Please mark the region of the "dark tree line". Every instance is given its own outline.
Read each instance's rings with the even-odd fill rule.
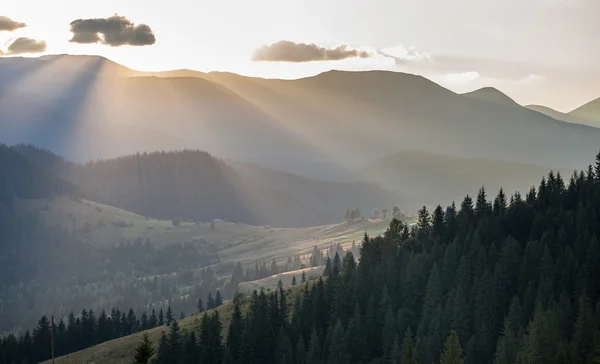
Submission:
[[[76,316],[72,311],[65,319],[61,319],[54,325],[55,347],[55,357],[71,353],[117,338],[164,325],[170,325],[176,321],[170,304],[166,311],[153,309],[149,314],[143,312],[139,317],[135,315],[134,310],[130,308],[127,312],[112,308],[109,313],[103,310],[98,316],[93,310],[82,310],[81,314]],[[0,364],[22,363],[26,362],[37,363],[51,358],[51,330],[52,326],[49,317],[43,315],[34,329],[18,336],[10,334],[0,339]]]
[[[524,196],[518,193],[508,196],[501,190],[491,202],[482,187],[475,200],[468,196],[458,206],[438,207],[431,213],[425,208],[419,211],[418,223],[413,229],[394,219],[385,234],[372,238],[365,235],[361,248],[360,265],[349,252],[340,262],[339,256],[328,264],[327,278],[305,286],[301,294],[294,296],[293,303],[281,288],[272,294],[254,292],[246,315],[236,304],[226,337],[222,337],[220,314],[205,315],[197,332],[182,333],[175,323],[157,347],[156,363],[307,364],[353,363],[428,364],[485,364],[592,364],[600,362],[600,218],[600,153],[595,166],[582,173],[575,173],[566,184],[560,175],[551,173]]]

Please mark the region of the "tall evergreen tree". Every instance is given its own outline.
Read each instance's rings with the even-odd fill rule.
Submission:
[[[444,344],[444,351],[440,363],[443,364],[463,364],[464,362],[462,354],[462,349],[460,345],[458,336],[455,331],[451,331]]]
[[[141,340],[135,350],[134,357],[131,364],[148,364],[153,356],[154,356],[155,350],[149,338],[147,333],[144,333]]]
[[[167,310],[165,318],[166,320],[166,325],[168,326],[172,325],[171,324],[174,320],[173,312],[172,311],[171,306],[169,303]]]

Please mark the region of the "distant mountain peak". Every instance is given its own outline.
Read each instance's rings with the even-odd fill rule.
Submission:
[[[464,96],[468,98],[480,100],[494,103],[502,105],[507,105],[514,106],[519,104],[514,100],[499,90],[493,87],[484,87],[474,91],[462,94]]]
[[[592,101],[591,101],[572,111],[568,113],[568,115],[579,118],[600,123],[600,98],[598,98]]]

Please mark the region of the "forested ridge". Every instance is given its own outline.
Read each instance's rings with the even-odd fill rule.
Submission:
[[[237,303],[225,337],[218,311],[202,317],[198,329],[190,331],[180,330],[175,320],[161,339],[152,360],[156,363],[326,364],[333,363],[361,363],[422,364],[429,363],[560,364],[567,363],[596,364],[600,359],[600,249],[600,232],[600,152],[595,165],[573,174],[566,183],[560,174],[551,173],[527,193],[508,195],[501,190],[490,202],[483,187],[474,200],[467,195],[458,206],[438,207],[431,213],[425,207],[419,211],[417,225],[410,227],[395,219],[384,234],[374,237],[365,236],[360,249],[360,262],[356,261],[351,253],[329,259],[324,274],[326,278],[307,284],[300,294],[291,299],[281,287],[276,293],[256,292],[251,296],[248,310],[244,313]],[[148,343],[137,348],[136,357],[145,363],[152,345]]]
[[[591,364],[600,361],[600,257],[598,209],[600,205],[600,153],[595,166],[582,173],[575,173],[566,184],[559,174],[551,173],[523,197],[519,192],[509,197],[502,190],[489,202],[483,187],[474,201],[467,195],[458,208],[454,205],[444,209],[439,205],[430,215],[426,207],[419,211],[419,221],[412,230],[395,219],[383,236],[364,237],[359,265],[349,253],[342,259],[338,257],[328,263],[327,278],[307,286],[289,307],[283,289],[274,294],[253,293],[248,313],[244,314],[236,307],[226,336],[222,338],[219,314],[204,315],[198,332],[181,332],[175,323],[160,341],[154,363],[298,363],[380,363],[505,364],[572,363]],[[143,353],[150,346],[141,344],[136,353],[137,362],[145,362]]]
[[[79,197],[117,207],[149,217],[164,219],[182,219],[186,221],[210,221],[218,219],[255,225],[268,225],[280,227],[296,227],[313,226],[339,222],[339,210],[349,205],[371,209],[392,200],[395,205],[402,201],[402,197],[372,184],[356,182],[330,182],[311,179],[246,163],[225,162],[204,151],[196,150],[183,150],[163,152],[140,153],[80,164],[71,162],[42,149],[27,145],[19,145],[5,149],[41,170],[71,183],[73,194]]]

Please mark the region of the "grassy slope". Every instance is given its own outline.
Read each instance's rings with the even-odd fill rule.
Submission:
[[[359,241],[364,233],[376,234],[386,230],[390,220],[375,220],[365,219],[361,222],[336,224],[303,228],[274,228],[266,226],[254,226],[225,222],[217,223],[215,230],[211,230],[209,223],[196,224],[184,222],[178,227],[174,227],[170,221],[150,219],[121,209],[84,200],[76,200],[65,196],[51,199],[33,200],[20,200],[19,207],[26,212],[38,212],[45,222],[52,225],[58,224],[69,230],[80,230],[87,221],[91,227],[90,232],[82,235],[88,243],[103,245],[117,243],[123,239],[133,240],[137,238],[148,239],[154,244],[168,244],[202,239],[215,246],[218,251],[221,262],[240,261],[245,265],[252,265],[258,260],[275,258],[282,261],[286,260],[288,256],[296,254],[309,254],[315,245],[325,247],[332,243],[351,244],[353,239]],[[124,222],[128,227],[118,227],[114,224],[120,221]]]
[[[134,350],[144,333],[148,333],[149,337],[157,348],[162,332],[168,333],[168,327],[163,326],[106,342],[81,351],[57,358],[54,363],[61,364],[127,364],[131,363]],[[226,337],[229,324],[233,311],[233,304],[228,301],[222,306],[216,309],[220,315],[223,328],[223,337]],[[179,321],[180,327],[184,330],[198,330],[199,322],[201,315],[198,314]],[[288,304],[291,308],[295,296],[305,287],[304,283],[291,288],[286,291]],[[247,296],[243,301],[241,308],[244,313],[247,309],[250,301]],[[49,363],[52,361],[47,361],[43,363]]]
[[[87,236],[87,243],[107,244],[125,239],[148,238],[155,244],[166,244],[197,239],[204,239],[217,247],[221,261],[242,261],[243,265],[252,266],[258,260],[275,258],[283,262],[292,254],[310,254],[314,245],[324,248],[333,243],[340,243],[346,247],[350,246],[353,240],[360,241],[365,231],[371,235],[382,233],[389,224],[389,219],[381,220],[362,219],[361,221],[304,228],[273,228],[266,226],[252,226],[225,222],[216,224],[216,230],[210,230],[210,224],[183,223],[177,228],[173,227],[170,221],[147,219],[142,216],[123,210],[89,201],[72,199],[67,197],[37,200],[19,200],[19,207],[23,213],[37,212],[46,223],[60,225],[69,230],[73,229],[73,217],[75,221],[75,229],[80,229],[88,221],[92,227],[91,231]],[[142,334],[138,333],[133,335],[113,340],[57,359],[56,363],[62,364],[107,363],[122,364],[129,363],[134,349]],[[248,293],[255,289],[274,289],[280,279],[287,285],[291,284],[291,279],[295,275],[299,284],[288,291],[289,296],[299,291],[304,285],[299,282],[303,271],[297,271],[277,275],[256,281],[242,283],[240,291]],[[225,331],[228,326],[232,311],[232,304],[226,304],[219,308]],[[200,316],[196,315],[180,321],[181,328],[195,331]],[[166,326],[146,331],[156,345],[163,330],[167,332]],[[309,279],[319,274],[323,267],[304,269]],[[125,227],[116,227],[112,222],[123,221],[131,226]],[[105,225],[99,226],[98,221],[103,221]],[[148,230],[149,225],[154,227]]]

